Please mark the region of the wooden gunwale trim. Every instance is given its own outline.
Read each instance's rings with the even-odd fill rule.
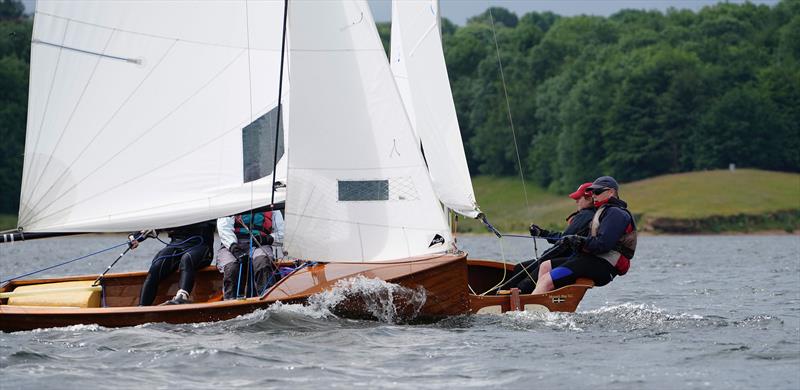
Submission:
[[[486,267],[490,268],[501,269],[506,268],[506,270],[514,271],[513,270],[516,264],[512,263],[497,261],[493,260],[477,259],[468,259],[467,261],[469,266]]]
[[[177,305],[155,306],[133,306],[94,308],[60,308],[43,306],[39,307],[0,305],[0,314],[16,315],[21,314],[47,315],[70,314],[92,315],[103,314],[177,313],[190,312],[202,309],[215,309],[234,308],[246,306],[254,306],[254,310],[259,307],[266,307],[279,300],[270,298],[268,293],[265,298],[258,297],[236,300],[192,303]],[[408,261],[382,262],[371,263],[355,262],[349,264],[364,265],[365,269],[359,272],[367,271],[372,266],[378,266],[386,264],[395,264],[418,263],[439,259],[443,262],[435,262],[429,267],[418,270],[413,273],[424,272],[454,261],[462,260],[467,254],[454,255],[444,254],[437,256],[427,256]],[[54,278],[38,280],[30,280],[26,284],[47,283],[74,280],[84,280],[96,278],[96,275],[84,275],[64,278]],[[121,278],[146,275],[146,272],[129,272],[120,274],[111,274],[105,277],[110,278]],[[294,296],[281,297],[280,301],[294,301],[306,298],[310,295],[299,294]],[[402,275],[385,281],[389,282],[402,279],[410,275]],[[316,266],[334,266],[341,263],[324,263]],[[218,272],[215,267],[211,266],[201,270]],[[326,284],[327,287],[333,286],[338,279],[334,279]],[[290,279],[287,277],[282,279],[282,282]],[[310,267],[305,267],[299,271],[306,270]]]
[[[524,294],[520,293],[519,295],[520,297],[545,296],[561,292],[564,290],[569,289],[576,287],[589,289],[594,287],[594,284],[590,282],[588,283],[582,282],[560,287],[560,288],[543,293],[537,294]],[[497,298],[507,300],[509,295],[481,295],[469,294],[472,296],[489,299],[490,298]],[[579,280],[586,279],[584,278],[580,278]]]
[[[546,307],[551,311],[574,312],[588,289],[593,288],[593,283],[589,279],[580,278],[580,283],[566,286],[545,293],[537,294],[518,294],[520,308],[528,304],[538,304]],[[513,311],[514,307],[511,303],[511,295],[490,295],[482,296],[470,294],[470,312],[477,313],[481,308],[489,306],[500,306],[502,312]],[[555,301],[556,298],[560,298],[563,300]]]
[[[352,265],[363,266],[366,268],[356,273],[356,274],[368,271],[371,268],[378,268],[382,266],[403,265],[409,265],[417,263],[430,262],[428,266],[409,273],[390,278],[380,279],[389,282],[394,283],[410,276],[416,275],[442,266],[450,263],[465,259],[468,254],[464,253],[459,254],[442,254],[433,256],[413,257],[408,261],[370,262],[346,262],[322,263],[309,267],[305,267],[293,271],[292,275],[303,272],[313,272],[315,267],[325,266],[326,267],[340,265]],[[290,279],[288,275],[273,286],[259,299],[270,302],[305,299],[310,294],[291,294],[280,298],[270,297],[270,294],[284,283],[289,283]],[[329,281],[328,286],[333,286],[339,280],[348,279],[346,278],[338,278],[333,280]]]

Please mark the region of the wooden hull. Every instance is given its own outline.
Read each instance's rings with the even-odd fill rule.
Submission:
[[[515,264],[506,264],[494,261],[480,260],[468,260],[468,267],[470,288],[476,292],[469,295],[470,305],[470,313],[501,313],[509,311],[540,311],[563,312],[574,312],[588,289],[594,285],[590,279],[579,278],[575,284],[567,286],[542,294],[517,294],[513,293],[508,295],[477,295],[489,290],[504,279],[504,267],[506,276],[510,276]]]
[[[104,281],[105,308],[78,308],[6,305],[5,299],[0,304],[0,329],[5,332],[84,324],[96,324],[107,327],[131,326],[152,322],[191,323],[224,320],[267,307],[278,301],[286,303],[302,303],[314,294],[334,288],[337,282],[347,280],[360,275],[372,279],[379,279],[411,289],[425,288],[425,303],[417,306],[404,301],[404,295],[396,296],[392,303],[399,309],[395,320],[427,321],[468,312],[470,299],[464,287],[467,282],[466,255],[442,255],[410,259],[403,261],[379,263],[336,263],[320,264],[301,269],[283,279],[269,290],[264,296],[238,300],[221,301],[222,277],[214,266],[198,271],[192,297],[196,303],[179,305],[137,307],[138,297],[146,272],[138,272],[107,275]],[[339,315],[356,318],[373,318],[372,311],[356,296],[349,296],[333,309]],[[15,281],[1,288],[0,292],[13,291],[17,286],[78,280],[94,280],[95,274],[55,279]],[[179,274],[162,282],[155,302],[162,302],[168,299],[177,291]]]
[[[454,315],[473,313],[499,313],[518,310],[574,312],[586,291],[593,286],[591,280],[579,279],[577,283],[543,294],[481,295],[470,293],[470,289],[478,293],[489,290],[506,276],[512,271],[514,265],[484,260],[466,260],[466,254],[434,256],[382,263],[337,263],[319,264],[303,268],[284,278],[262,297],[225,301],[221,301],[222,277],[215,267],[208,267],[197,272],[192,298],[197,303],[178,305],[137,307],[139,292],[147,272],[108,274],[104,280],[103,287],[105,307],[83,308],[7,305],[7,300],[0,300],[0,330],[6,332],[85,324],[96,324],[106,327],[122,327],[154,322],[179,323],[193,323],[224,320],[265,308],[279,301],[286,303],[304,303],[314,294],[333,289],[339,283],[359,276],[386,281],[414,291],[424,290],[424,303],[412,302],[408,294],[393,294],[392,303],[396,311],[394,321],[428,322]],[[351,293],[331,309],[336,314],[347,318],[372,319],[376,316],[367,303],[370,297]],[[0,292],[9,292],[19,286],[82,280],[94,280],[95,274],[52,279],[14,281],[0,288]],[[176,273],[161,283],[155,302],[167,301],[177,291],[179,275]],[[364,294],[381,294],[381,291],[368,291]]]

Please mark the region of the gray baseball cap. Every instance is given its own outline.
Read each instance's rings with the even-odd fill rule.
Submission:
[[[588,187],[587,190],[591,190],[601,188],[610,188],[619,191],[619,187],[617,181],[613,177],[609,176],[602,176],[594,180],[591,186]]]

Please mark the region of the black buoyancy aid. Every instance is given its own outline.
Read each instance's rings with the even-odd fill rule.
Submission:
[[[617,205],[604,204],[596,211],[591,224],[591,236],[596,238],[600,225],[600,220],[604,212],[610,207],[616,207],[626,212],[630,218],[630,222],[626,227],[624,233],[616,243],[614,248],[608,252],[595,255],[604,259],[617,269],[618,275],[625,275],[629,269],[630,265],[630,260],[634,257],[637,243],[637,233],[634,219],[631,213],[624,207]]]
[[[250,239],[250,231],[251,227],[254,238],[260,241],[268,236],[272,231],[272,211],[267,211],[263,212],[247,213],[240,214],[235,216],[234,232],[238,239]]]

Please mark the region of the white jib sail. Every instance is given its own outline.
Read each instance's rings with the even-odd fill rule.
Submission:
[[[455,212],[471,218],[477,217],[480,211],[476,201],[467,164],[444,58],[439,25],[438,0],[424,0],[404,1],[394,0],[392,4],[391,55],[391,68],[413,127],[423,146],[433,186],[440,201]]]
[[[451,241],[445,217],[433,191],[425,165],[395,84],[370,11],[366,1],[294,1],[289,2],[289,32],[291,92],[291,135],[289,140],[288,193],[285,243],[291,257],[325,261],[377,261],[397,259],[445,251]]]
[[[176,226],[219,217],[270,203],[272,159],[246,152],[243,144],[270,143],[266,123],[276,112],[283,12],[283,2],[207,1],[38,1],[35,15],[31,59],[29,106],[19,224],[26,231],[127,231],[144,228]],[[246,174],[243,159],[255,165],[255,171]],[[276,171],[285,178],[285,162]],[[266,178],[258,175],[268,169]]]

